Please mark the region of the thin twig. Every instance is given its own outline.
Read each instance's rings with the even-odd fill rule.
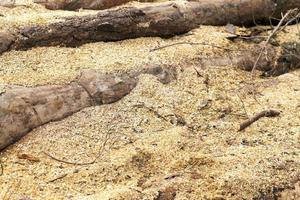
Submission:
[[[249,119],[249,116],[246,109],[244,102],[241,98],[239,94],[237,94],[238,97],[242,104],[242,107],[244,111],[244,113]]]
[[[1,159],[0,161],[0,175],[1,177],[4,173],[4,169]]]
[[[284,49],[286,53],[285,56],[292,56],[298,59],[299,61],[300,59],[300,55],[295,54],[291,52],[288,48],[284,47],[282,48]]]
[[[289,10],[281,19],[273,31],[269,35],[264,43],[264,44],[253,66],[251,72],[251,80],[253,80],[254,79],[255,71],[257,67],[258,63],[265,52],[266,51],[267,51],[267,46],[270,42],[272,38],[273,37],[275,36],[277,32],[281,31],[280,28],[282,26],[286,19],[291,13],[296,11],[298,9],[292,9],[294,10]],[[253,97],[255,100],[255,101],[259,103],[260,102],[256,99],[255,92],[254,84],[253,83],[252,93]],[[290,23],[290,21],[287,22]],[[267,52],[265,53],[267,54]]]
[[[287,21],[283,27],[280,27],[282,28],[278,31],[282,31],[289,25],[293,22],[298,20],[299,17],[300,19],[300,11],[297,15],[296,13],[296,16],[292,17],[289,21]],[[298,11],[298,9],[293,9],[295,10],[290,10],[293,12]]]
[[[253,79],[254,73],[257,67],[258,63],[262,56],[264,51],[266,51],[266,48],[272,38],[279,30],[280,32],[280,28],[285,21],[285,20],[290,14],[296,10],[296,9],[292,10],[289,10],[282,18],[279,22],[277,26],[275,28],[267,38],[264,45],[257,58],[251,71],[251,79]]]
[[[255,122],[259,120],[260,118],[265,117],[275,117],[280,115],[280,112],[273,110],[267,110],[263,111],[255,115],[254,117],[250,118],[242,123],[240,125],[239,131],[241,131],[245,129]]]
[[[150,48],[150,52],[152,52],[166,48],[178,45],[188,44],[191,45],[204,45],[213,47],[229,51],[234,51],[231,49],[215,45],[202,42],[178,42],[176,43],[170,44],[158,47],[151,49]]]
[[[63,178],[67,176],[68,174],[69,173],[65,173],[61,175],[60,175],[57,177],[46,182],[48,183],[55,182],[55,181]]]
[[[45,183],[51,183],[56,181],[57,180],[63,179],[64,178],[70,174],[70,173],[64,173],[60,175],[52,179],[51,179]],[[75,173],[79,172],[79,169],[74,169],[71,173]]]
[[[95,161],[95,159],[89,162],[85,162],[81,163],[77,162],[68,161],[54,157],[54,156],[44,151],[43,152],[43,153],[52,159],[56,161],[61,162],[66,164],[81,165],[89,165],[94,163]]]
[[[100,156],[101,156],[105,146],[106,146],[106,144],[109,138],[108,135],[109,135],[108,132],[105,136],[105,140],[104,140],[103,144],[99,150],[98,154],[93,160],[89,162],[85,162],[81,163],[77,162],[68,161],[57,158],[50,154],[44,151],[42,152],[46,155],[52,159],[56,161],[61,162],[66,164],[79,165],[90,165],[95,163]]]
[[[144,103],[142,103],[138,106],[141,106],[145,108],[149,111],[156,115],[158,118],[162,119],[167,122],[170,123],[170,120],[169,120],[164,116],[158,112],[158,111],[151,107],[146,106]]]
[[[202,77],[201,73],[199,71],[196,67],[193,67],[196,72],[198,77]]]

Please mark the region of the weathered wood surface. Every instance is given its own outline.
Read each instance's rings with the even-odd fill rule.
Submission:
[[[14,7],[15,3],[15,0],[0,0],[0,6],[7,7]]]
[[[138,82],[138,76],[145,73],[155,75],[162,83],[167,83],[176,78],[176,74],[173,68],[152,67],[138,72],[125,73],[120,75],[107,75],[99,74],[95,71],[89,70],[82,73],[81,76],[69,85],[53,86],[41,86],[33,88],[19,87],[11,89],[0,95],[0,151],[15,142],[25,135],[31,130],[46,123],[62,119],[84,108],[95,105],[99,105],[113,103],[119,100],[131,92]]]
[[[89,97],[85,90],[77,84],[73,84],[66,86],[46,86],[34,88],[21,88],[13,89],[0,96],[0,149],[4,148],[8,145],[16,141],[32,129],[53,120],[59,120],[92,104],[91,103]]]
[[[63,10],[75,10],[83,8],[84,9],[102,10],[124,4],[125,3],[131,2],[133,0],[34,0],[34,2],[45,6],[47,9],[56,10],[62,9]],[[138,0],[136,1],[143,2],[153,2],[156,0]]]
[[[254,21],[258,22],[260,20],[267,19],[271,16],[278,17],[279,13],[284,12],[291,8],[300,8],[300,0],[291,0],[287,1],[279,0],[215,0],[213,1],[207,0],[201,1],[178,1],[163,3],[159,3],[153,6],[148,6],[140,8],[131,7],[114,10],[104,10],[95,15],[67,18],[63,21],[54,23],[47,25],[40,25],[23,28],[12,33],[0,33],[0,53],[12,49],[19,50],[39,46],[51,46],[55,45],[76,46],[86,43],[101,41],[116,41],[131,38],[156,36],[163,37],[169,37],[187,32],[197,27],[202,24],[207,25],[224,25],[228,23],[241,25],[250,24]]]

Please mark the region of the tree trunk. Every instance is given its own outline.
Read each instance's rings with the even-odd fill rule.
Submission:
[[[246,0],[242,1],[238,0],[204,0],[197,2],[177,1],[165,3],[160,3],[153,6],[148,6],[141,8],[123,8],[116,10],[104,10],[95,15],[67,18],[63,21],[54,23],[47,25],[40,25],[23,28],[13,33],[0,33],[0,51],[25,49],[37,46],[51,46],[55,45],[76,46],[89,42],[104,41],[116,41],[131,38],[155,36],[166,37],[170,37],[179,34],[185,33],[197,27],[202,24],[207,25],[224,25],[228,23],[243,25],[251,24],[255,21],[257,22],[263,19],[269,19],[270,16],[277,17],[274,13],[286,12],[290,8],[300,8],[300,0],[287,1],[283,4],[283,0]]]
[[[0,96],[0,150],[6,147],[19,139],[32,129],[48,122],[61,119],[92,104],[86,91],[77,84],[72,84],[67,86],[46,86],[34,88],[19,88],[11,90]]]
[[[131,72],[118,75],[102,75],[90,70],[83,72],[79,78],[68,85],[60,86],[41,86],[33,88],[19,87],[11,89],[0,95],[0,151],[18,140],[34,128],[49,122],[62,119],[89,106],[107,104],[115,102],[119,100],[131,92],[131,90],[137,85],[139,75],[145,73],[154,75],[163,83],[167,83],[176,77],[175,70],[171,68],[154,67],[142,70],[138,72]]]

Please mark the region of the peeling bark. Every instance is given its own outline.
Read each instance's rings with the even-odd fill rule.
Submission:
[[[173,68],[152,67],[154,68],[145,69],[138,72],[125,73],[120,75],[102,75],[90,70],[82,73],[80,77],[69,85],[53,86],[42,86],[33,88],[19,87],[11,89],[0,95],[0,151],[18,140],[34,128],[49,122],[62,119],[84,108],[92,106],[112,103],[119,100],[131,92],[138,82],[138,76],[141,74],[151,74],[158,77],[158,79],[164,83],[167,83],[175,78],[176,74]]]
[[[95,15],[65,18],[64,21],[52,23],[48,25],[40,25],[23,28],[12,33],[0,34],[0,44],[6,44],[10,43],[10,45],[4,45],[5,48],[0,49],[0,53],[11,49],[20,50],[38,46],[47,46],[62,45],[74,47],[85,43],[101,41],[117,41],[131,38],[156,36],[163,37],[170,37],[187,32],[201,25],[224,25],[228,23],[240,25],[251,24],[260,20],[267,19],[271,16],[276,17],[274,14],[284,12],[288,9],[293,8],[300,8],[300,0],[287,1],[290,3],[282,4],[283,1],[267,0],[216,0],[212,1],[205,0],[201,1],[178,1],[163,3],[159,3],[153,6],[148,6],[140,8],[131,7],[114,10],[104,10]],[[4,35],[13,35],[14,39],[11,43],[11,38]]]

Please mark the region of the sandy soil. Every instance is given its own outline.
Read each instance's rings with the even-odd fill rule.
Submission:
[[[110,43],[100,43],[87,44],[77,48],[53,47],[36,48],[25,51],[15,51],[7,52],[0,56],[0,82],[3,92],[6,85],[24,85],[29,86],[68,83],[84,69],[94,68],[104,73],[140,68],[152,65],[172,64],[178,68],[177,80],[167,85],[162,84],[150,75],[141,75],[139,85],[127,96],[118,102],[110,105],[87,108],[63,120],[50,123],[35,129],[24,138],[0,154],[0,159],[4,170],[0,178],[0,199],[192,199],[275,199],[274,195],[279,191],[293,187],[300,177],[300,71],[294,71],[276,78],[251,80],[249,73],[240,70],[235,66],[201,66],[201,59],[210,56],[226,56],[227,52],[223,49],[200,45],[179,45],[152,52],[148,51],[159,46],[181,42],[205,42],[234,50],[247,49],[248,45],[243,43],[233,43],[226,39],[227,34],[224,27],[216,27],[202,26],[189,34],[166,40],[159,38],[142,38]],[[96,11],[67,12],[63,11],[48,11],[36,4],[12,9],[0,8],[0,13],[6,13],[0,19],[1,29],[8,29],[35,23],[47,23],[65,16],[93,13]],[[281,112],[279,117],[261,119],[242,132],[237,131],[240,123],[250,116],[266,109],[274,109]],[[287,32],[277,36],[281,42],[298,39],[299,27],[295,25],[287,28]],[[295,190],[285,190],[282,199],[297,199],[299,195],[298,185]],[[96,158],[96,162],[88,165],[74,165],[54,160],[49,155],[62,160],[78,163],[90,162]],[[21,154],[28,154],[36,162],[21,158]],[[250,92],[254,83],[256,92],[254,97]]]

